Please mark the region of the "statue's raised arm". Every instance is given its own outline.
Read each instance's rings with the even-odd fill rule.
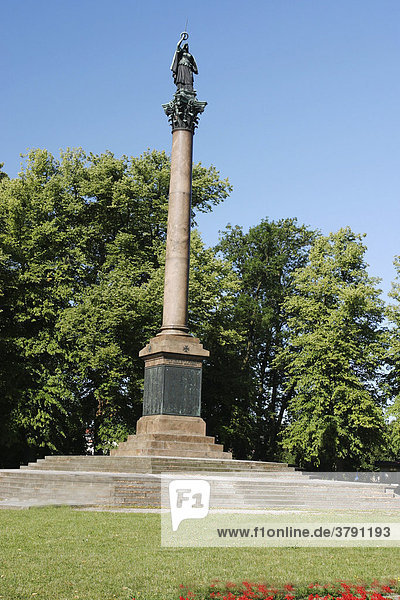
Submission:
[[[177,45],[171,66],[171,70],[173,74],[174,82],[177,86],[178,90],[181,89],[191,91],[193,91],[193,74],[198,74],[198,70],[196,62],[194,58],[189,51],[189,47],[187,43],[181,45],[183,41],[187,40],[189,36],[187,32],[183,32]]]

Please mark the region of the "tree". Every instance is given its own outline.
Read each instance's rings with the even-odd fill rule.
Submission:
[[[2,405],[4,417],[0,441],[1,448],[14,448],[19,460],[25,460],[46,452],[83,452],[85,427],[95,424],[99,446],[104,446],[111,434],[123,435],[137,415],[141,378],[137,351],[147,340],[143,336],[154,332],[155,313],[146,291],[154,273],[160,268],[159,257],[165,240],[170,161],[164,152],[149,151],[138,158],[116,158],[110,152],[97,156],[78,149],[63,152],[59,161],[45,150],[31,151],[25,168],[17,179],[1,178],[0,185],[0,274],[2,288],[0,299],[0,344],[8,356],[1,366]],[[221,180],[215,167],[205,168],[200,164],[193,167],[193,218],[197,211],[207,211],[226,198],[230,190],[229,182]]]
[[[4,163],[0,163],[0,181],[5,178],[8,178],[8,175],[2,170],[4,165]]]
[[[222,237],[218,248],[225,260],[229,261],[240,282],[233,308],[234,340],[228,345],[212,345],[212,370],[205,371],[205,382],[213,377],[213,384],[204,395],[205,412],[207,419],[219,433],[221,440],[234,451],[236,457],[263,460],[277,458],[277,441],[286,407],[291,394],[286,384],[287,372],[275,363],[276,355],[286,346],[287,330],[287,320],[284,308],[284,299],[292,293],[294,271],[306,263],[309,249],[315,233],[302,225],[298,225],[296,219],[285,219],[277,222],[265,220],[245,233],[240,227],[228,227]]]
[[[388,428],[388,445],[387,458],[400,460],[400,257],[396,256],[394,260],[394,264],[396,272],[396,276],[392,285],[392,289],[389,295],[395,302],[387,307],[387,316],[391,325],[390,332],[390,344],[387,358],[389,370],[387,380],[392,401],[387,413],[390,420]]]
[[[288,406],[289,426],[284,430],[283,444],[295,457],[296,465],[326,469],[370,468],[384,443],[385,424],[382,410],[386,400],[382,385],[382,366],[386,350],[386,333],[383,326],[384,308],[376,280],[368,276],[364,256],[366,248],[361,241],[362,237],[345,228],[326,237],[318,237],[311,250],[308,264],[296,272],[294,279],[294,294],[285,300],[284,307],[288,314],[289,344],[277,359],[289,376],[288,387],[294,390]]]

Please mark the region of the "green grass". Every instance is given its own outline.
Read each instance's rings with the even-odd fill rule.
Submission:
[[[371,582],[375,578],[381,580],[400,578],[400,548],[254,548],[202,548],[164,549],[160,547],[160,519],[158,514],[111,513],[75,511],[66,507],[51,507],[25,510],[0,510],[0,598],[10,600],[34,599],[47,600],[107,600],[112,599],[127,600],[134,596],[138,600],[179,600],[179,584],[187,585],[194,591],[204,589],[215,579],[239,582],[245,580],[279,585],[290,582],[301,587],[311,582],[330,583],[339,580]]]

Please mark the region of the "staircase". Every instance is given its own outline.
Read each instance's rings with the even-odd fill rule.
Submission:
[[[161,501],[161,472],[172,479],[179,477],[205,477],[211,484],[211,508],[218,509],[333,510],[399,510],[400,504],[399,485],[387,483],[363,483],[351,481],[329,481],[318,478],[318,474],[303,474],[282,463],[156,456],[111,457],[103,456],[49,456],[19,469],[0,470],[0,507],[21,507],[50,504],[63,504],[79,506],[91,506],[156,508],[167,503]]]

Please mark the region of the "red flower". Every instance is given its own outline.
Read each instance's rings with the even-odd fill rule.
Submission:
[[[375,579],[371,587],[367,591],[364,586],[354,583],[347,583],[340,580],[340,587],[336,584],[321,584],[316,582],[309,584],[308,588],[313,591],[308,595],[308,600],[393,600],[393,598],[384,597],[383,593],[392,596],[395,592],[397,585],[397,580],[390,580],[390,585],[382,585]],[[291,584],[286,584],[279,590],[273,587],[269,587],[264,584],[258,584],[247,581],[243,581],[241,586],[236,585],[230,581],[225,584],[225,594],[218,591],[212,591],[216,586],[215,582],[220,581],[215,579],[210,586],[209,593],[204,600],[295,600],[295,587]],[[195,600],[195,595],[190,591],[186,591],[185,596],[179,596],[179,600]],[[315,592],[320,590],[324,590],[324,595]],[[179,587],[187,589],[182,583]]]
[[[259,584],[258,587],[258,591],[263,594],[268,595],[269,591],[270,591],[265,585]]]
[[[384,584],[381,588],[383,592],[388,593],[393,593],[393,591],[389,586],[385,585]]]

